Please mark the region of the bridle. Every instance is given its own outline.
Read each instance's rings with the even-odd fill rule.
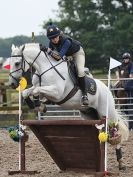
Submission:
[[[24,76],[25,70],[24,72],[25,64],[23,55],[13,55],[10,57],[21,57],[22,58],[21,67],[20,68],[15,70],[15,71],[10,72],[9,75],[10,76],[15,80],[17,81],[15,82],[19,82],[19,78],[18,80],[17,78],[13,76],[14,73],[19,71],[22,70],[22,76]],[[23,65],[24,65],[24,66],[23,67]]]
[[[40,87],[41,85],[41,81],[42,75],[43,75],[52,69],[54,69],[60,77],[64,80],[65,80],[65,79],[57,69],[56,66],[57,66],[64,62],[68,62],[66,60],[62,59],[61,62],[59,62],[56,64],[54,66],[50,60],[49,56],[46,54],[48,53],[40,50],[35,58],[32,63],[29,63],[25,58],[23,54],[25,47],[25,45],[22,50],[22,54],[20,55],[13,55],[10,57],[20,57],[22,58],[21,67],[18,69],[10,73],[9,75],[18,82],[19,82],[17,78],[15,78],[12,74],[20,70],[22,70],[22,77],[24,74],[25,72],[26,74],[25,69],[25,64],[26,62],[29,66],[29,68],[32,68],[35,62],[38,58],[40,56],[41,52],[44,52],[45,55],[51,66],[51,67],[46,70],[42,73],[41,74],[35,73],[33,74],[36,74],[38,76],[39,80]],[[73,88],[64,99],[58,102],[55,103],[59,105],[64,103],[72,97],[77,92],[79,88],[78,89],[77,84],[76,86],[75,83]]]
[[[21,57],[22,59],[21,66],[20,68],[15,70],[15,71],[10,72],[10,73],[9,75],[15,80],[17,81],[15,82],[19,82],[19,78],[18,80],[17,78],[13,76],[14,73],[20,71],[18,70],[22,70],[22,76],[24,76],[26,72],[25,71],[25,64],[27,63],[29,66],[29,68],[32,68],[35,62],[43,51],[40,50],[35,58],[32,63],[29,63],[25,58],[23,54],[25,48],[25,44],[24,47],[22,49],[22,54],[20,55],[11,55],[11,57]],[[44,53],[51,66],[50,68],[46,70],[42,73],[41,74],[35,73],[38,77],[39,79],[39,83],[41,87],[41,82],[42,78],[41,80],[42,75],[43,75],[47,72],[52,69],[54,69],[63,80],[65,80],[65,79],[61,74],[56,68],[56,66],[60,65],[63,61],[64,63],[64,60],[63,60],[55,65],[51,64],[53,63],[51,62],[49,57],[45,51]]]

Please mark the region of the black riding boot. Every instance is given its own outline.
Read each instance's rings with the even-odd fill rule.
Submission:
[[[89,105],[87,94],[85,84],[85,77],[80,77],[78,78],[79,84],[79,86],[82,92],[82,96],[81,101],[82,106],[86,106]]]

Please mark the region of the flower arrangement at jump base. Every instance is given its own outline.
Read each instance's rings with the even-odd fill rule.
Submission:
[[[24,132],[25,128],[24,126],[21,126],[21,131],[19,130],[19,126],[15,126],[17,127],[10,127],[8,131],[9,133],[10,138],[14,141],[17,142],[21,141],[20,140],[20,138],[24,138],[25,143],[27,140],[28,142],[28,135],[25,131]]]
[[[98,137],[101,144],[102,143],[107,142],[108,138],[108,134],[107,133],[103,131],[104,132],[100,132]]]
[[[119,133],[119,127],[118,122],[113,122],[113,121],[109,123],[108,126],[108,133],[109,135],[108,139],[108,143],[110,143],[112,145],[116,145],[120,143],[121,141],[121,135]]]
[[[9,128],[9,130],[8,130],[10,138],[16,142],[19,142],[19,136],[17,130],[14,129],[16,128]]]
[[[104,130],[105,128],[105,124],[100,124],[102,125],[95,124],[95,126],[99,131],[98,140],[99,138],[100,143],[104,143],[107,142],[108,138],[108,132],[107,134]]]
[[[100,125],[95,125],[97,129],[98,127],[99,131],[99,135],[98,138],[100,142],[100,143],[104,143],[107,142],[111,144],[112,145],[116,145],[120,143],[121,141],[121,134],[120,136],[118,129],[119,131],[118,121],[117,123],[115,122],[109,122],[108,126],[108,130],[107,134],[104,130],[105,129],[105,125],[104,124]]]

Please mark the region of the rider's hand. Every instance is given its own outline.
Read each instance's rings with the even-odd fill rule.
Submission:
[[[130,73],[129,78],[133,78],[133,74],[131,74]]]
[[[62,59],[65,61],[68,61],[68,58],[65,56],[64,55]]]
[[[40,50],[44,52],[47,52],[48,48],[44,45],[40,44]]]
[[[50,53],[52,50],[49,48],[47,48],[47,52]]]

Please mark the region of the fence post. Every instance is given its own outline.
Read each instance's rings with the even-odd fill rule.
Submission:
[[[11,94],[10,89],[6,89],[7,102],[7,106],[12,106],[11,99]]]

